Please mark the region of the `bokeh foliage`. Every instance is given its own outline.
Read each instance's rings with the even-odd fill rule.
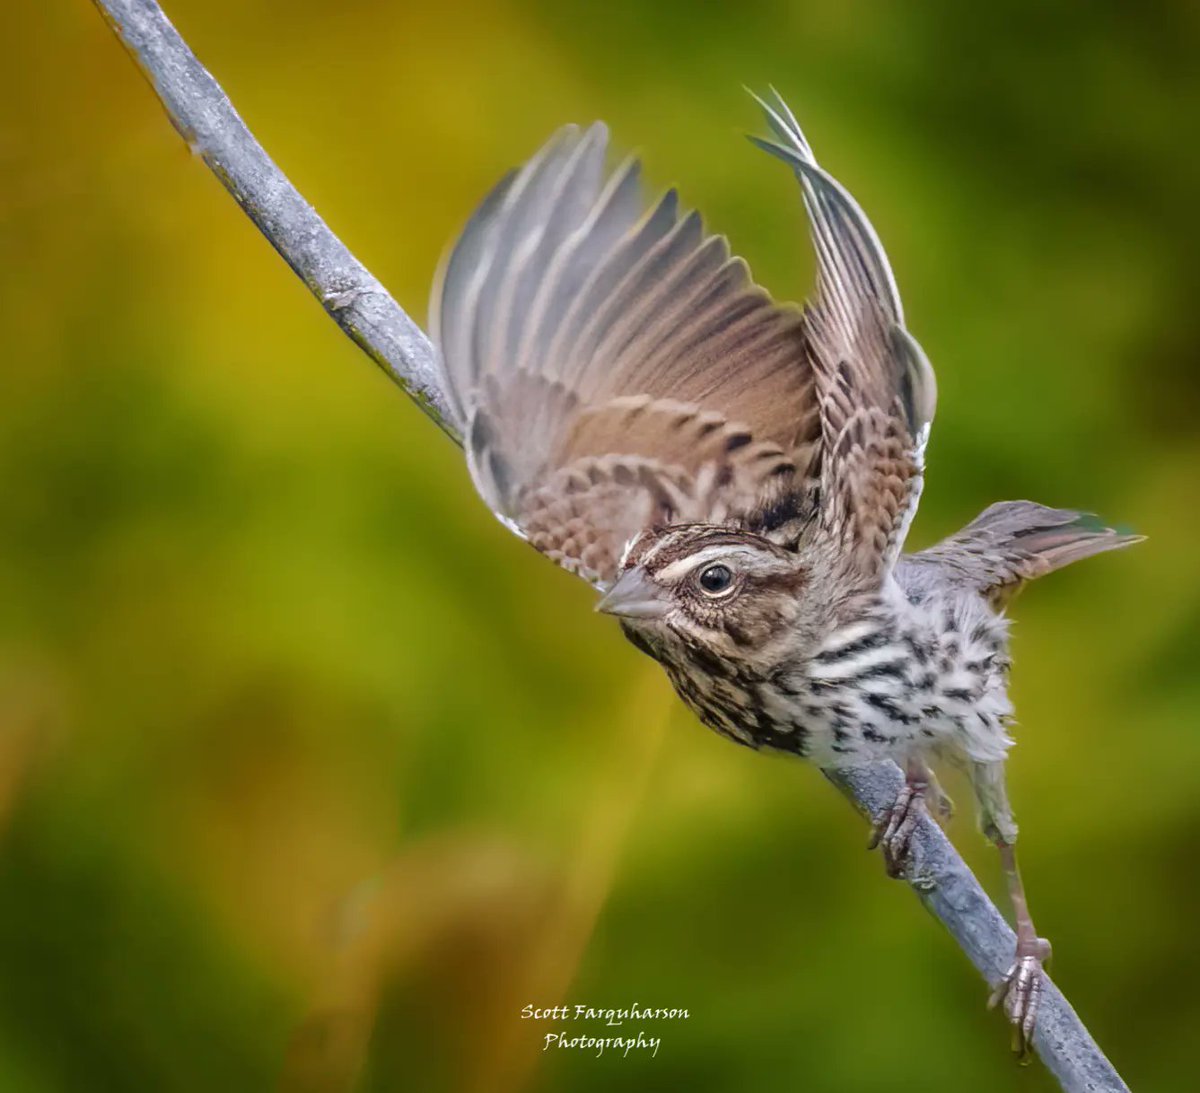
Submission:
[[[1045,1073],[1010,1066],[1003,1028],[964,958],[863,848],[863,826],[810,769],[736,749],[699,729],[578,586],[508,535],[474,498],[459,455],[337,331],[176,135],[95,11],[76,3],[11,5],[0,105],[0,913],[0,1090],[362,1090],[851,1089],[1050,1089]],[[172,0],[169,12],[277,160],[346,241],[418,317],[441,249],[491,182],[565,120],[603,116],[661,184],[674,180],[780,296],[802,297],[812,272],[794,182],[739,137],[758,122],[740,84],[780,86],[825,160],[861,199],[890,247],[913,328],[938,368],[941,396],[926,498],[913,538],[928,543],[1002,496],[1093,508],[1150,534],[1147,545],[1058,575],[1017,602],[1015,691],[1023,728],[1010,770],[1036,920],[1057,945],[1056,977],[1135,1089],[1193,1090],[1200,905],[1200,616],[1198,376],[1198,8],[1190,2],[926,3],[394,3],[383,0]],[[666,1027],[657,1059],[540,1055],[540,1034],[518,1012],[561,1000],[688,1007],[690,1021]],[[965,809],[951,832],[993,890],[998,874]]]

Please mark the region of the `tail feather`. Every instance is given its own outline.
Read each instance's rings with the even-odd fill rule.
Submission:
[[[901,578],[909,584],[923,584],[936,577],[972,587],[1000,607],[1026,582],[1081,559],[1142,541],[1145,537],[1107,524],[1094,515],[1073,510],[1051,508],[1027,501],[994,503],[961,531],[932,547],[902,559]]]

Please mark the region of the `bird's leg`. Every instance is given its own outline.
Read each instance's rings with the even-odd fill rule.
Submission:
[[[911,837],[924,810],[927,795],[932,789],[939,814],[945,814],[950,802],[924,761],[910,757],[905,766],[905,783],[891,808],[878,819],[873,828],[868,848],[882,847],[885,864],[889,877],[898,878],[902,876],[908,863]]]
[[[988,1004],[990,1008],[1002,1002],[1013,1028],[1013,1050],[1023,1062],[1028,1061],[1043,985],[1043,970],[1051,955],[1050,942],[1038,936],[1030,914],[1016,858],[1015,844],[1017,832],[1006,797],[1002,763],[975,764],[974,779],[981,808],[981,822],[985,833],[995,844],[999,853],[1016,927],[1016,946],[1013,961],[991,994]]]
[[[996,844],[1000,855],[1016,926],[1016,947],[1014,960],[989,998],[989,1009],[1002,1002],[1013,1027],[1013,1050],[1023,1062],[1028,1060],[1043,984],[1043,969],[1051,955],[1051,946],[1048,940],[1038,936],[1029,912],[1023,885],[1017,865],[1015,846],[998,838]]]
[[[928,801],[932,806],[935,815],[941,823],[946,823],[954,816],[955,810],[954,802],[941,785],[933,771],[927,767],[926,772],[928,786],[927,795]]]

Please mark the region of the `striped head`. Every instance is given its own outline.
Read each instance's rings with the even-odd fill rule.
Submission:
[[[720,525],[690,524],[645,530],[631,543],[624,556],[617,579],[596,609],[617,616],[634,643],[657,659],[679,661],[685,649],[709,661],[713,654],[731,661],[754,661],[780,639],[797,633],[810,572],[799,555],[754,534]]]

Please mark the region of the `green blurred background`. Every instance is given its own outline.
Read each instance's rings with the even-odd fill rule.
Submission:
[[[952,943],[864,848],[865,826],[812,769],[735,748],[696,726],[655,669],[590,609],[592,594],[503,531],[473,495],[460,455],[335,327],[169,126],[148,88],[89,3],[10,5],[0,114],[0,1089],[7,1093],[80,1090],[785,1090],[1050,1090],[1045,1071],[1013,1067],[1001,1018],[984,1010],[984,986]],[[812,272],[795,183],[740,137],[760,123],[740,85],[781,87],[825,160],[862,201],[888,244],[913,327],[938,369],[941,397],[917,545],[949,532],[999,497],[1093,508],[1150,534],[1147,545],[1060,573],[1017,602],[1015,693],[1022,726],[1010,769],[1033,912],[1056,948],[1055,976],[1134,1089],[1194,1090],[1200,902],[1200,625],[1197,214],[1200,10],[1192,3],[665,3],[172,0],[167,10],[275,158],[343,238],[419,319],[440,251],[493,180],[565,120],[607,119],[620,146],[642,148],[651,180],[675,182],[780,296],[802,297]],[[646,1030],[664,1039],[656,1059],[540,1051],[548,1025],[519,1020],[522,1005],[572,1001],[688,1007],[690,1020]],[[998,872],[965,807],[950,832],[995,892]]]

